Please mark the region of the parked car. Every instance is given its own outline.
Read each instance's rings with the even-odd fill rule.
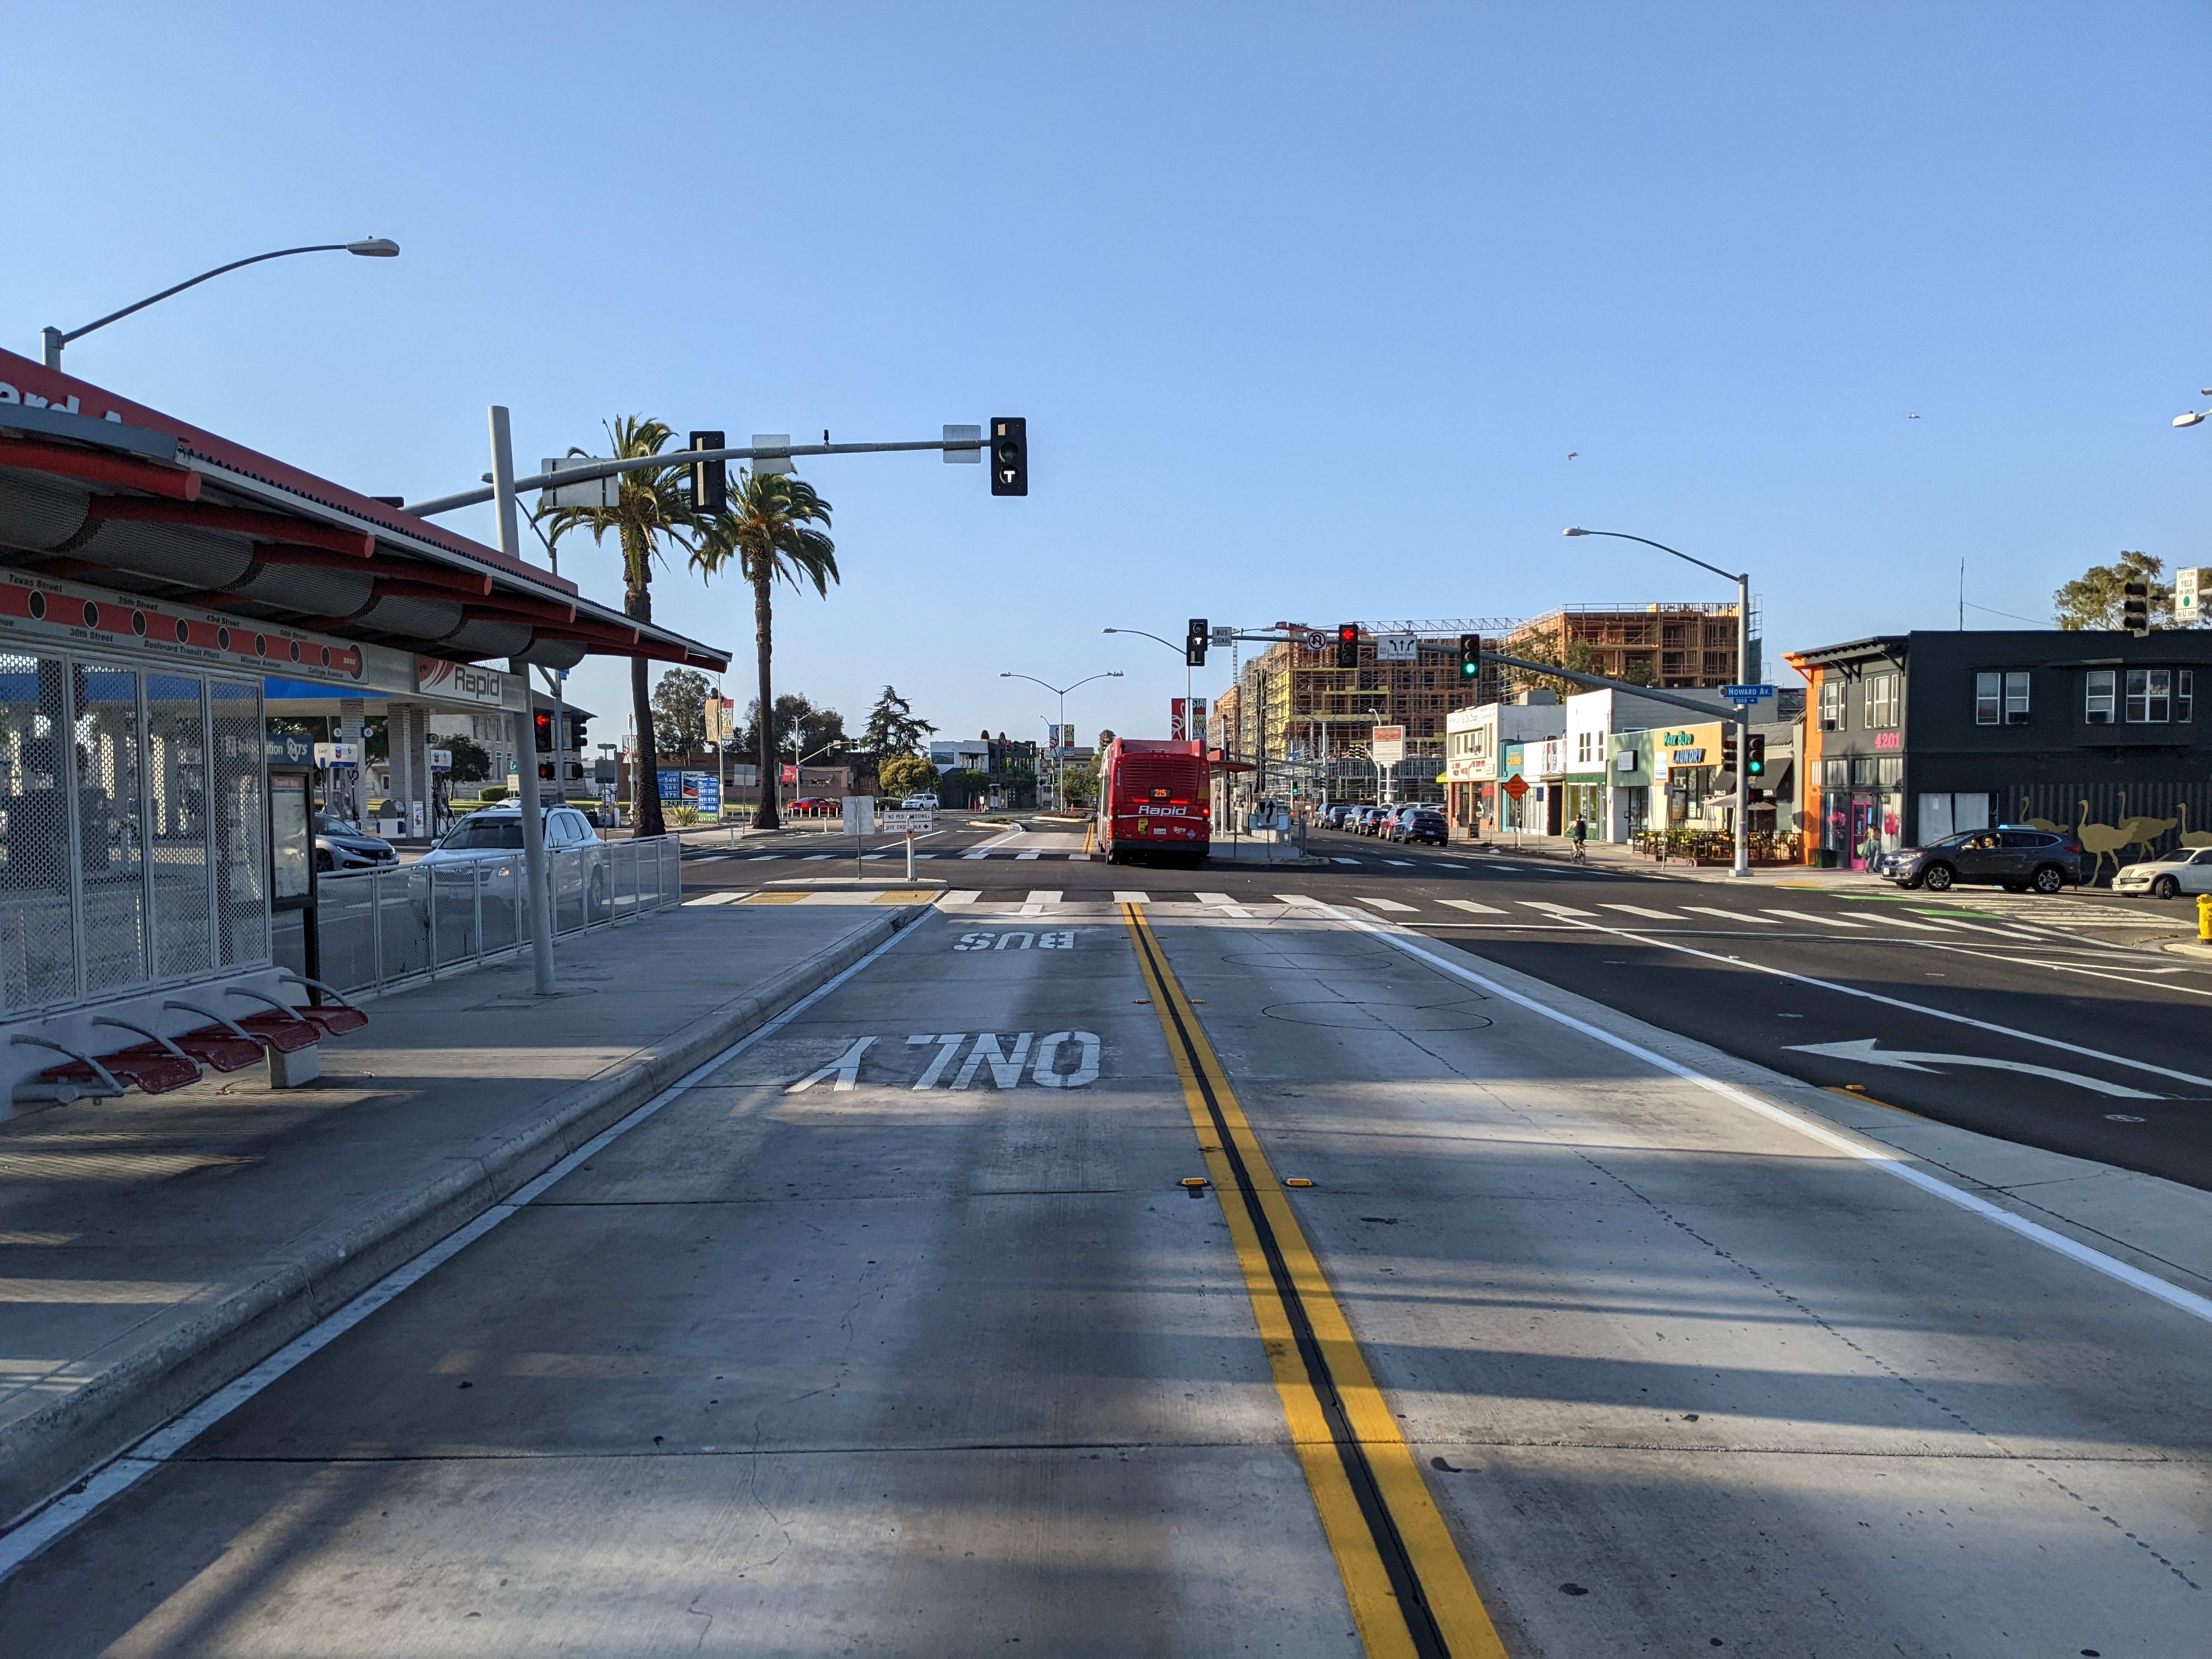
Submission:
[[[1410,804],[1400,804],[1386,808],[1377,823],[1376,833],[1379,838],[1395,842],[1399,839],[1400,825],[1405,816],[1413,810]]]
[[[519,885],[524,851],[522,816],[519,806],[494,806],[471,812],[409,868],[409,897],[418,920],[428,917],[430,889],[438,871],[475,863],[483,867],[480,881],[485,893],[510,898]],[[564,901],[586,893],[595,913],[607,902],[611,887],[605,856],[591,857],[590,850],[605,845],[583,812],[571,805],[542,805],[547,854],[551,860],[553,894],[556,916]]]
[[[315,868],[321,874],[397,866],[397,850],[387,840],[368,834],[343,818],[324,811],[314,815]]]
[[[1357,833],[1371,836],[1378,835],[1393,809],[1382,806],[1372,806],[1362,810]]]
[[[2169,900],[2184,894],[2212,893],[2212,847],[2184,848],[2171,854],[2150,861],[2126,866],[2116,872],[2111,888],[2115,894],[2133,895],[2146,893],[2160,900]]]
[[[792,802],[787,810],[802,814],[842,813],[842,801],[830,798],[809,797],[797,799]]]
[[[939,798],[933,793],[909,796],[902,800],[899,805],[900,810],[905,811],[925,810],[933,811],[939,810]]]
[[[1902,887],[1942,892],[1957,884],[1996,884],[2008,890],[2057,894],[2069,884],[2081,884],[2083,852],[2079,840],[2070,832],[2042,830],[2026,826],[2008,825],[1960,832],[1921,848],[1905,848],[1886,856],[1878,871]]]
[[[1441,810],[1431,806],[1416,806],[1401,814],[1395,825],[1394,838],[1402,844],[1430,841],[1441,847],[1449,842],[1449,823]]]

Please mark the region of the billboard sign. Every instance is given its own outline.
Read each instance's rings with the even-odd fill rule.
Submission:
[[[1375,726],[1371,729],[1370,744],[1370,757],[1378,765],[1395,766],[1404,759],[1405,727],[1401,725]]]

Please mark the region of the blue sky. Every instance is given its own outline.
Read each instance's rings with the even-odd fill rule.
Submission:
[[[467,486],[484,467],[485,404],[510,404],[525,460],[595,441],[607,416],[646,410],[684,428],[902,439],[1006,412],[1030,419],[1034,493],[994,501],[979,470],[918,458],[838,459],[805,469],[835,507],[844,586],[780,599],[776,681],[860,717],[888,681],[951,735],[1039,732],[1051,700],[997,676],[1127,671],[1071,700],[1079,724],[1159,736],[1183,671],[1164,649],[1099,635],[1109,623],[1176,635],[1189,615],[1235,623],[1534,614],[1562,602],[1727,597],[1717,580],[1626,544],[1560,539],[1568,522],[1635,532],[1755,575],[1770,651],[1955,621],[1959,561],[1977,605],[2039,617],[2057,583],[2126,547],[2212,564],[2204,513],[2212,429],[2167,427],[2212,380],[2206,332],[2212,11],[2199,4],[1285,6],[106,7],[0,4],[22,134],[3,167],[12,230],[0,277],[0,325],[15,350],[212,264],[289,242],[393,236],[400,260],[287,260],[228,276],[71,347],[72,371],[364,489],[421,497]],[[750,686],[750,604],[675,568],[658,584],[659,616],[738,654],[732,689]],[[594,661],[572,694],[621,726],[627,675]],[[562,570],[618,601],[617,562],[580,548]]]

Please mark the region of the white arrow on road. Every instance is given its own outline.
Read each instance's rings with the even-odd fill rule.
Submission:
[[[1953,1054],[1878,1050],[1876,1038],[1808,1045],[1786,1045],[1792,1050],[1899,1069],[1929,1072],[1934,1064],[1994,1068],[2052,1079],[2112,1097],[2136,1099],[2160,1099],[2166,1098],[2081,1074],[2018,1061]]]

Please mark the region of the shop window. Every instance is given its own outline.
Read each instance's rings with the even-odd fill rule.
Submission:
[[[1840,731],[1845,727],[1844,686],[1842,682],[1824,676],[1820,690],[1819,714],[1820,729],[1826,731]]]
[[[2089,670],[2085,676],[2084,723],[2094,725],[2112,724],[2115,710],[2116,671],[2106,669]]]
[[[1846,758],[1832,757],[1823,761],[1823,787],[1832,790],[1844,790],[1850,787],[1850,763]]]
[[[1887,789],[1894,789],[1901,787],[1904,764],[1902,756],[1884,756],[1876,757],[1876,787]]]
[[[2130,724],[2166,723],[2172,720],[2172,671],[2167,668],[2128,670],[2126,676],[2126,720]]]
[[[1875,786],[1876,756],[1856,756],[1850,757],[1850,785],[1855,788],[1869,788]]]

